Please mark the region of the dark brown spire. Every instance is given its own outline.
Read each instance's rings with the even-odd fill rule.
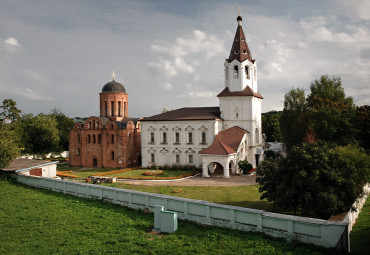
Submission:
[[[234,39],[230,54],[228,59],[226,61],[231,62],[235,59],[241,62],[245,61],[247,59],[254,63],[254,61],[252,58],[252,56],[247,43],[242,27],[242,17],[239,15],[237,18],[238,25]]]

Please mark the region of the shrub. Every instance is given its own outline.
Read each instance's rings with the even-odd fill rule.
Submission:
[[[249,170],[251,170],[253,168],[252,164],[251,164],[246,160],[242,160],[244,161],[239,161],[238,164],[239,168],[243,171],[243,174],[247,174]]]

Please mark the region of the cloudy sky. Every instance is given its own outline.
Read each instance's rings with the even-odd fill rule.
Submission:
[[[243,1],[207,0],[167,0],[163,1],[135,0],[0,0],[0,99],[13,98],[23,113],[47,113],[56,106],[69,117],[98,115],[99,93],[103,85],[112,80],[111,75],[113,68],[117,75],[116,80],[124,85],[129,95],[129,115],[135,117],[149,116],[160,112],[162,108],[173,109],[188,106],[218,106],[217,94],[224,88],[223,65],[229,53],[237,26],[236,19],[239,4],[243,21],[243,27],[252,55],[256,59],[258,67],[258,88],[263,98],[263,112],[282,109],[284,94],[294,87],[299,87],[309,91],[309,84],[323,74],[340,76],[347,96],[352,96],[356,105],[370,104],[370,0],[278,0]]]

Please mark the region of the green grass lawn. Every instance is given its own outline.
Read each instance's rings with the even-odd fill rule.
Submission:
[[[328,250],[301,244],[288,244],[283,240],[270,238],[258,233],[249,233],[213,227],[207,227],[179,220],[179,228],[174,234],[154,235],[149,233],[153,227],[153,215],[118,206],[75,197],[46,190],[37,189],[9,182],[6,178],[0,176],[0,254],[271,254],[326,254]]]
[[[103,184],[108,186],[127,189],[168,195],[207,201],[217,203],[264,210],[272,211],[273,207],[273,203],[266,200],[260,200],[260,195],[258,192],[259,185],[237,186],[154,186],[132,185],[121,183],[116,183],[112,184]]]
[[[350,234],[351,252],[351,254],[369,254],[370,248],[370,198],[368,198]]]

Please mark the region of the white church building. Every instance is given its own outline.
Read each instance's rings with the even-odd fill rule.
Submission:
[[[257,65],[250,52],[242,27],[242,18],[239,14],[237,18],[238,25],[230,53],[224,64],[225,87],[217,96],[219,100],[219,107],[187,107],[141,119],[141,144],[142,166],[146,167],[154,165],[160,166],[169,165],[192,165],[203,168],[203,177],[208,177],[213,174],[221,173],[226,178],[238,172],[238,162],[245,159],[255,167],[262,160],[263,148],[261,113],[261,105],[263,97],[258,93],[257,80]]]

